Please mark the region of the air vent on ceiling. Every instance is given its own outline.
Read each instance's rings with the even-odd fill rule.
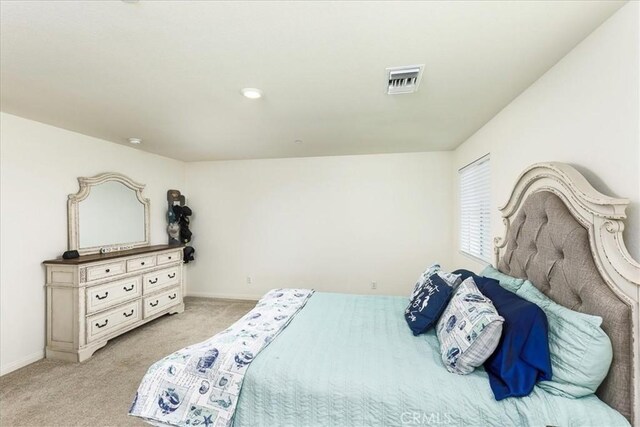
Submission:
[[[386,68],[387,74],[387,94],[399,94],[412,93],[417,91],[422,77],[423,65],[412,65],[414,66],[394,67]]]

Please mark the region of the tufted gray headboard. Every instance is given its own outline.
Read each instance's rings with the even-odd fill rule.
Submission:
[[[530,280],[536,287],[556,302],[570,309],[602,317],[602,327],[611,339],[614,354],[609,373],[597,392],[598,396],[632,422],[637,421],[638,399],[638,288],[640,284],[640,265],[631,259],[622,242],[621,230],[614,226],[624,218],[624,210],[605,209],[606,217],[602,212],[603,205],[623,204],[625,199],[613,199],[597,193],[576,170],[565,164],[550,163],[535,165],[527,169],[520,177],[509,202],[502,210],[507,228],[504,239],[496,239],[497,269],[509,275]],[[597,195],[603,197],[597,211],[592,204],[580,203],[583,198]],[[614,235],[617,246],[609,245],[608,235]]]

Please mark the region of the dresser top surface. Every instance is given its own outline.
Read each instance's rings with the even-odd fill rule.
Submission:
[[[80,257],[72,259],[66,259],[58,258],[44,261],[43,264],[78,265],[88,263],[103,261],[120,258],[172,249],[182,249],[184,245],[153,245],[133,249],[101,254],[80,255]]]

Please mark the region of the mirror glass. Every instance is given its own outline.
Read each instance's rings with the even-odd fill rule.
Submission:
[[[78,233],[79,249],[122,244],[127,244],[145,241],[145,206],[138,199],[134,190],[117,181],[108,181],[92,186],[87,198],[78,203]]]

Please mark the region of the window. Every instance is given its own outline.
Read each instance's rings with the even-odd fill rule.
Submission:
[[[484,261],[491,262],[492,247],[490,233],[490,219],[491,215],[490,192],[490,157],[488,154],[459,170],[460,236],[460,251]]]

